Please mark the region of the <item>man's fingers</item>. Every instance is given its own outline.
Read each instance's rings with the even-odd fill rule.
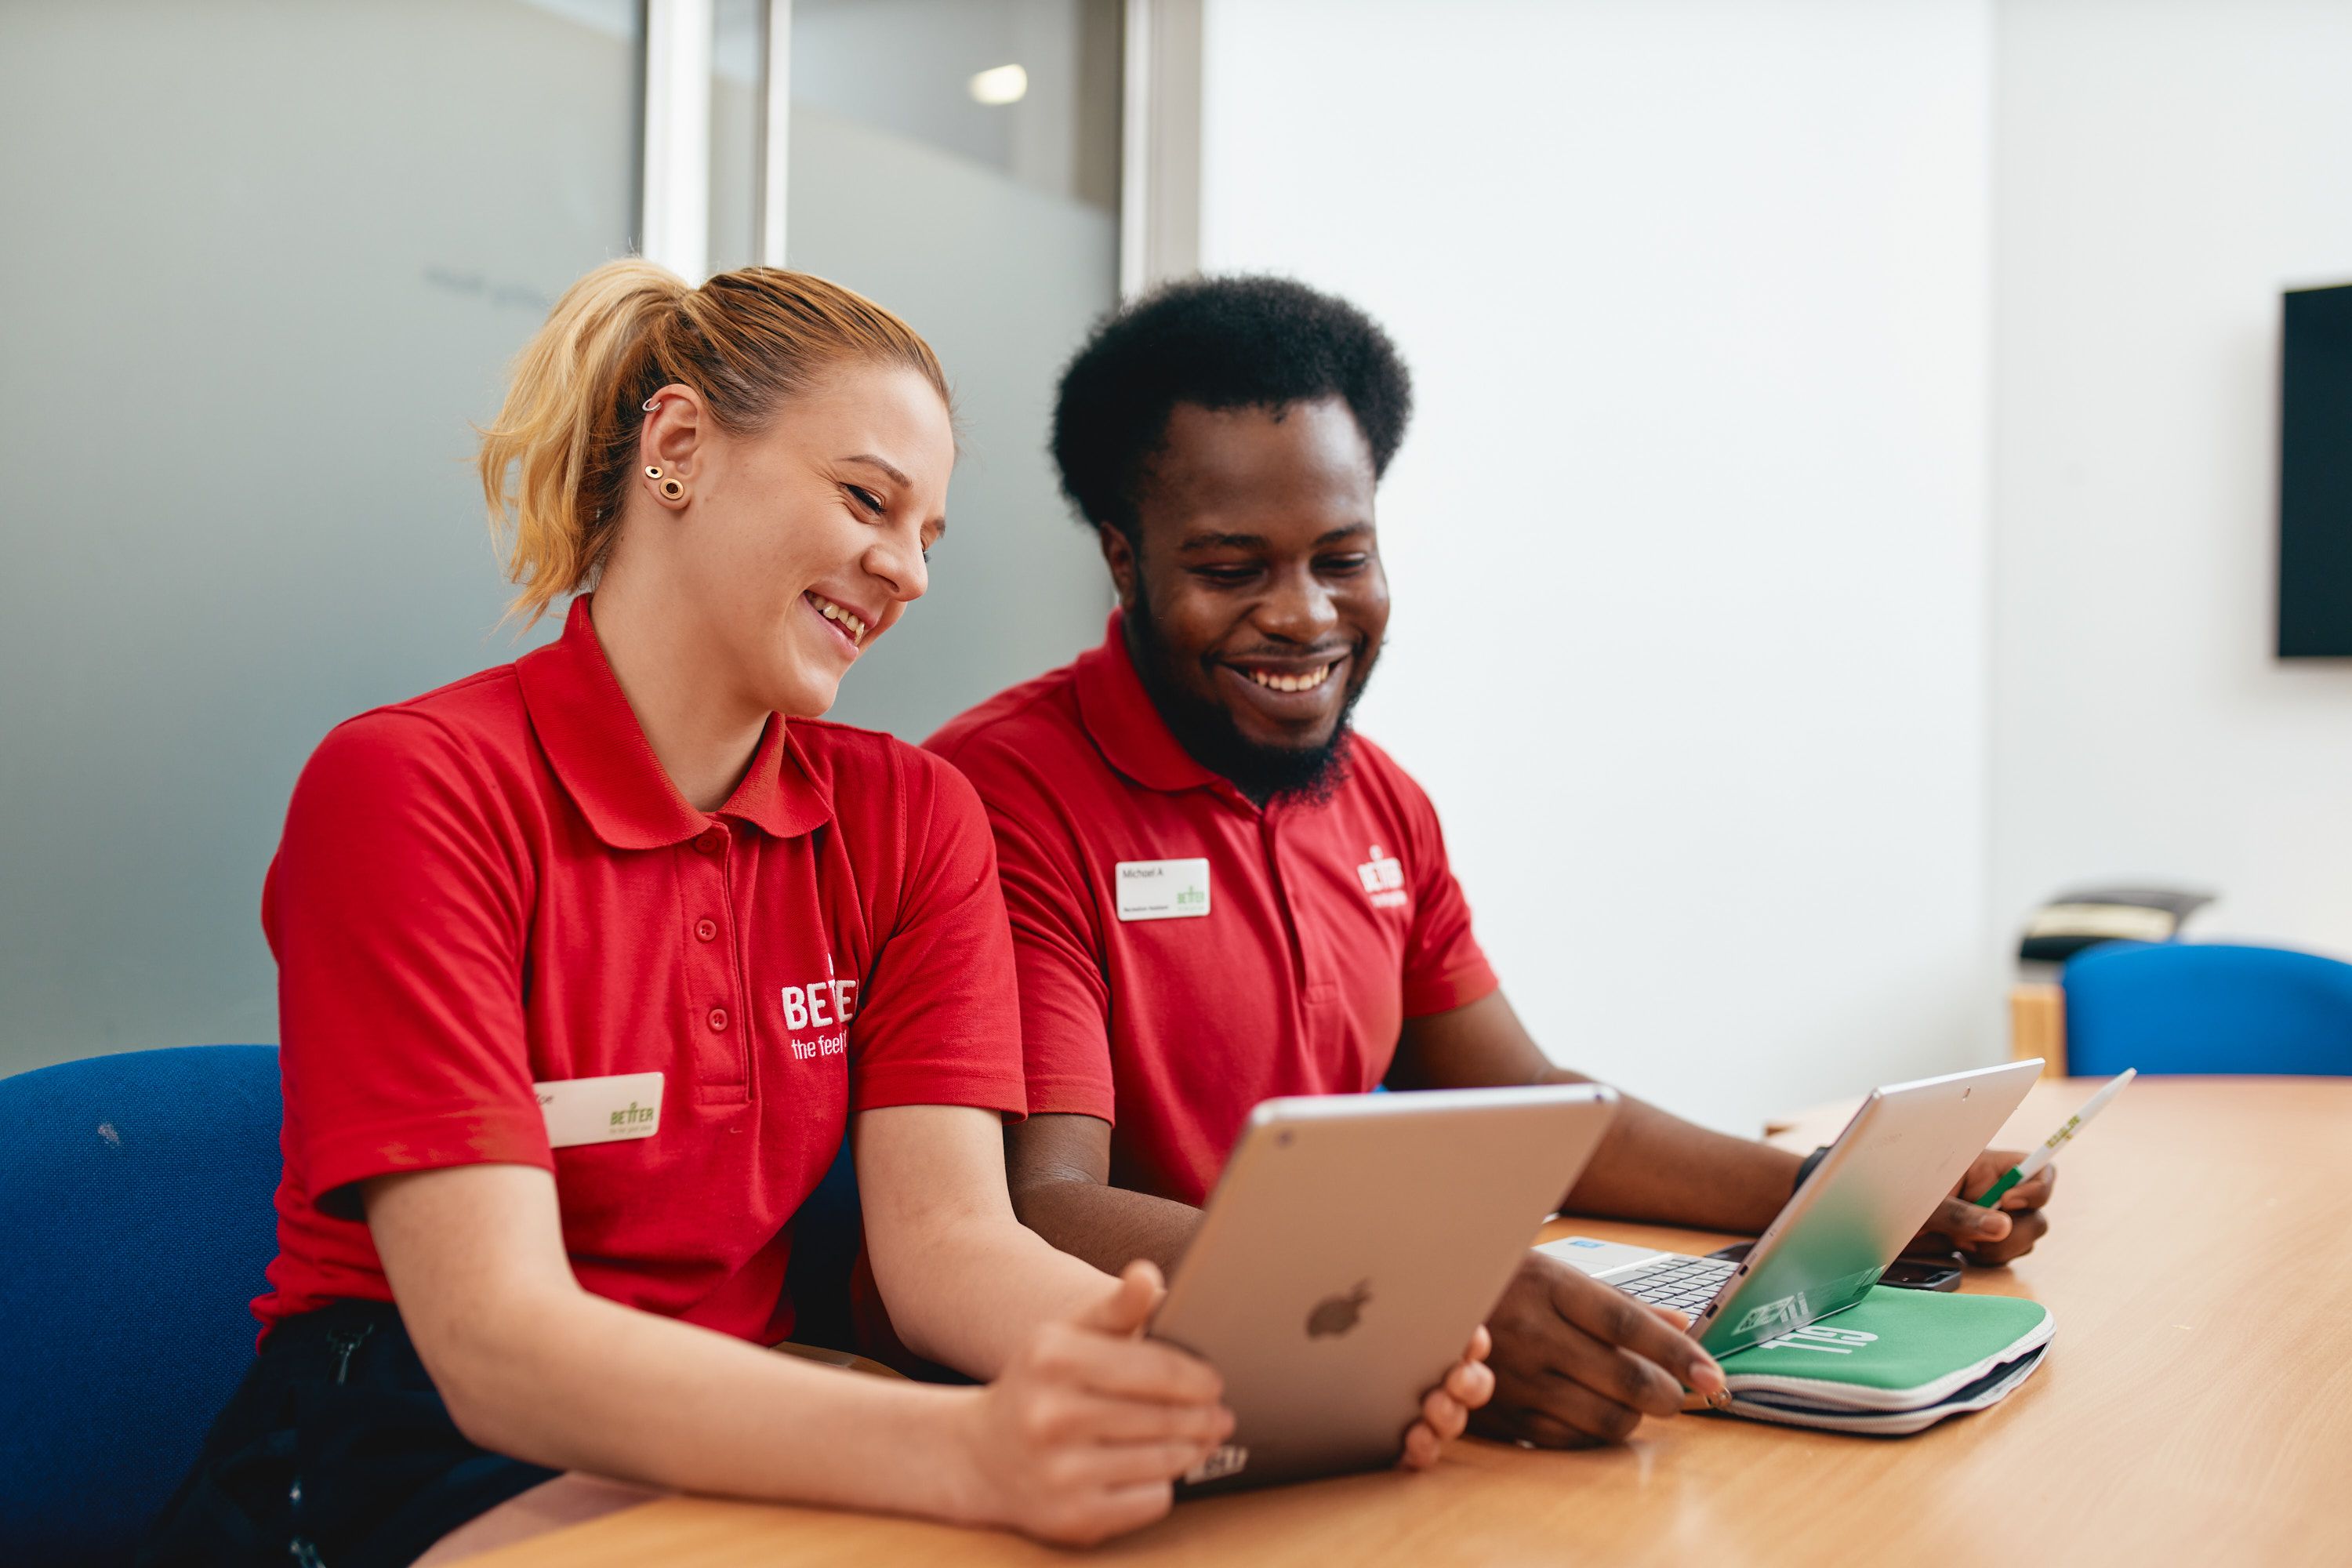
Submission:
[[[1685,1334],[1668,1326],[1652,1309],[1615,1289],[1576,1274],[1561,1280],[1553,1292],[1554,1307],[1570,1322],[1607,1346],[1615,1346],[1658,1368],[1675,1382],[1673,1403],[1678,1408],[1682,1384],[1710,1394],[1725,1387],[1723,1373],[1709,1356]]]
[[[1164,1294],[1164,1281],[1156,1265],[1143,1258],[1130,1262],[1120,1275],[1118,1288],[1097,1304],[1077,1316],[1079,1326],[1118,1336],[1139,1333]]]
[[[1645,1357],[1589,1336],[1556,1347],[1553,1364],[1561,1386],[1574,1384],[1637,1413],[1668,1416],[1681,1410],[1684,1387],[1676,1376]],[[1541,1401],[1547,1407],[1552,1403],[1548,1394]]]
[[[1956,1196],[1943,1200],[1926,1228],[1969,1245],[1994,1242],[2007,1236],[2011,1228],[2011,1215],[1999,1208],[1986,1209]]]
[[[1469,1408],[1442,1388],[1433,1391],[1423,1398],[1421,1417],[1440,1438],[1450,1441],[1460,1436],[1467,1425]]]
[[[2056,1169],[2055,1164],[2046,1167],[2033,1177],[2016,1185],[2000,1200],[2000,1206],[2009,1210],[2042,1208],[2047,1205],[2054,1191]]]
[[[2026,1210],[2011,1216],[2012,1226],[2009,1233],[2000,1238],[1969,1247],[1967,1250],[1971,1260],[1982,1266],[2000,1268],[2030,1251],[2048,1228],[2049,1221],[2040,1210]]]
[[[1616,1444],[1627,1440],[1639,1426],[1643,1413],[1605,1398],[1577,1384],[1563,1382],[1549,1391],[1540,1409],[1526,1411],[1520,1425],[1528,1439],[1551,1447],[1576,1447],[1594,1443]]]

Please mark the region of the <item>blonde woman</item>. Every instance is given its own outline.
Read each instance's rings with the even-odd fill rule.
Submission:
[[[1160,1288],[1148,1263],[1116,1279],[1050,1247],[1015,1221],[1005,1193],[1000,1125],[1025,1109],[1010,944],[988,828],[971,788],[949,765],[885,736],[819,722],[845,672],[925,590],[955,455],[947,384],[931,350],[896,317],[847,290],[803,274],[749,268],[693,288],[647,262],[620,261],[574,285],[525,352],[479,464],[526,617],[572,598],[562,639],[509,664],[345,722],[322,742],[295,787],[262,912],[280,974],[285,1166],[259,1356],[146,1551],[150,1563],[408,1563],[452,1529],[567,1469],[685,1489],[913,1513],[1084,1543],[1148,1522],[1170,1507],[1171,1483],[1230,1431],[1211,1368],[1137,1334]],[[793,1330],[783,1283],[794,1217],[851,1125],[872,1271],[908,1347],[988,1382],[953,1389],[854,1374],[762,1351]],[[1432,1396],[1410,1451],[1425,1463],[1492,1385],[1474,1354]]]

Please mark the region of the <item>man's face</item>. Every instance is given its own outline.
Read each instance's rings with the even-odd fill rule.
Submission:
[[[1390,605],[1373,521],[1374,468],[1368,445],[1345,403],[1337,397],[1281,407],[1217,411],[1179,404],[1138,489],[1139,549],[1111,527],[1101,530],[1103,548],[1129,619],[1131,648],[1163,713],[1194,755],[1261,797],[1312,784],[1342,736],[1346,715],[1377,660]]]

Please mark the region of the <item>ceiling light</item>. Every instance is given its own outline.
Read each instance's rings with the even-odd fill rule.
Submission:
[[[1001,106],[1019,102],[1025,95],[1028,85],[1027,72],[1020,64],[1009,64],[977,72],[969,80],[970,96],[978,103],[989,106]]]

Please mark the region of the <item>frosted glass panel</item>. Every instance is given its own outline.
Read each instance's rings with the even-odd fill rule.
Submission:
[[[0,6],[0,418],[12,436],[0,622],[0,1072],[110,1049],[275,1037],[274,971],[257,926],[258,892],[295,772],[324,731],[343,717],[512,657],[523,645],[498,627],[505,595],[468,468],[469,424],[494,412],[503,366],[572,277],[627,247],[634,211],[640,46],[631,1],[342,0],[321,4],[77,2]]]
[[[956,712],[1006,685],[1063,662],[1098,638],[1110,595],[1091,535],[1075,524],[1059,495],[1046,450],[1054,379],[1092,321],[1116,301],[1118,39],[1116,0],[794,0],[787,235],[790,263],[866,292],[909,321],[939,351],[957,392],[961,454],[950,495],[950,534],[932,554],[931,590],[850,674],[834,716],[919,740]],[[983,105],[971,92],[975,74],[1017,63],[1026,85],[1018,101]]]

